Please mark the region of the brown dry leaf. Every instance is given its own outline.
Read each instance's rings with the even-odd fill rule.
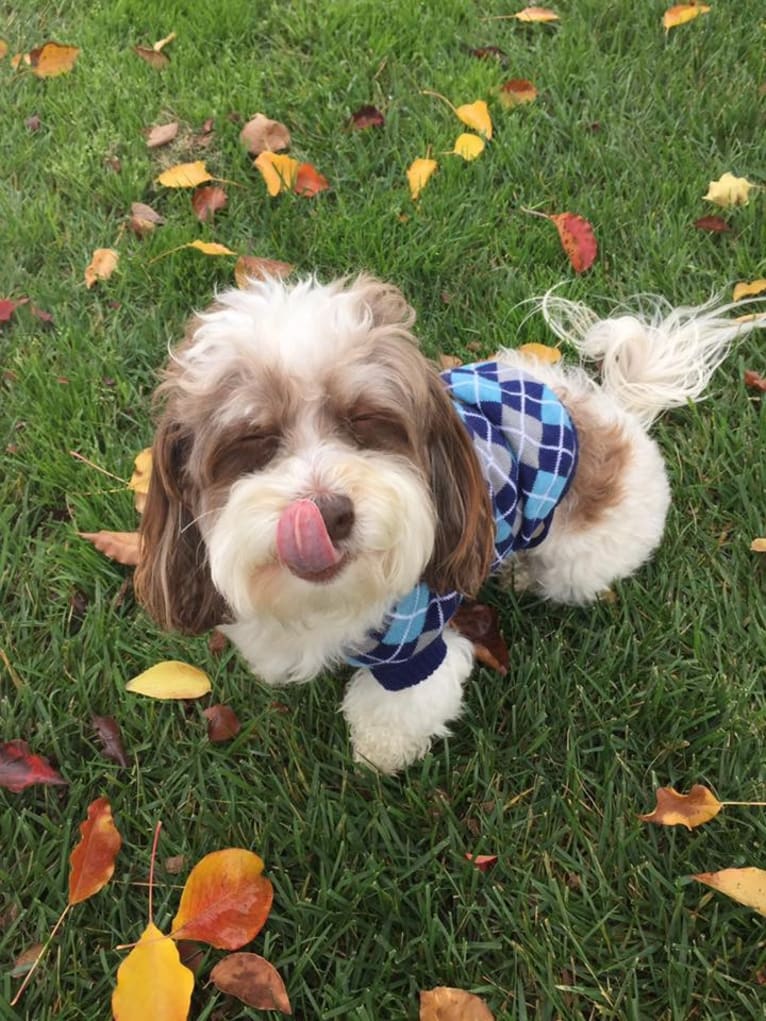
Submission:
[[[150,484],[152,469],[152,448],[145,448],[135,456],[133,473],[126,487],[134,493],[134,505],[139,514],[143,513]]]
[[[723,806],[705,786],[697,784],[693,786],[687,795],[681,794],[671,787],[662,787],[656,790],[656,806],[653,812],[637,816],[641,821],[668,826],[683,825],[690,830],[711,820],[718,814]]]
[[[101,744],[104,757],[123,767],[129,766],[129,761],[124,748],[120,727],[116,720],[112,717],[107,717],[93,714],[91,718],[91,724],[97,735]]]
[[[259,955],[244,952],[231,954],[223,958],[213,969],[210,974],[210,980],[221,992],[235,997],[247,1005],[259,1010],[276,1010],[288,1015],[292,1014],[290,1002],[283,982],[273,965]]]
[[[730,224],[719,216],[712,215],[702,217],[694,221],[693,226],[698,229],[716,233],[722,233],[729,232],[733,229]]]
[[[100,552],[109,558],[127,566],[136,566],[139,562],[140,541],[138,532],[115,532],[103,530],[95,533],[83,532],[76,533],[82,538],[90,542]]]
[[[766,553],[766,537],[760,537],[753,540],[750,547],[751,551],[759,553]]]
[[[192,196],[192,208],[197,218],[203,223],[213,219],[216,212],[224,208],[228,201],[226,191],[219,186],[203,186],[195,190]]]
[[[245,124],[240,133],[240,140],[251,156],[257,156],[264,152],[277,152],[290,148],[291,138],[288,128],[283,124],[275,120],[270,119],[262,113],[258,113]]]
[[[171,856],[165,859],[164,866],[166,873],[173,875],[178,875],[185,869],[186,857],[182,855]]]
[[[740,282],[735,285],[732,296],[732,300],[736,302],[743,298],[755,296],[762,294],[766,291],[766,278],[760,278],[749,282]]]
[[[526,23],[532,23],[537,22],[544,23],[558,21],[559,17],[555,12],[547,8],[536,6],[529,6],[511,16],[519,21]]]
[[[176,121],[154,126],[147,131],[147,147],[151,149],[158,148],[168,144],[176,138],[179,128],[179,123]]]
[[[436,987],[430,990],[420,992],[420,1006],[419,1021],[494,1021],[494,1016],[484,1000],[475,995],[462,990],[448,987]]]
[[[294,271],[295,266],[285,262],[254,256],[244,255],[239,257],[234,268],[235,280],[238,288],[245,290],[248,286],[248,279],[263,280],[269,277],[281,279],[287,276]]]
[[[116,268],[119,260],[119,253],[113,249],[100,248],[94,251],[91,261],[85,269],[84,277],[87,289],[89,289],[99,280],[105,280],[109,279]]]
[[[710,181],[708,193],[703,198],[722,207],[728,207],[748,204],[750,191],[755,185],[745,178],[738,177],[727,171],[717,181]]]
[[[372,127],[383,127],[385,122],[383,114],[375,107],[371,105],[364,105],[357,110],[350,118],[349,125],[352,129],[359,130],[363,130]]]
[[[166,170],[157,178],[157,182],[165,187],[178,188],[194,188],[213,179],[212,175],[207,171],[205,162],[200,160],[192,162],[174,165]]]
[[[533,102],[537,97],[538,93],[536,88],[531,81],[524,79],[511,79],[503,84],[498,94],[501,104],[507,108],[513,108],[517,106]]]
[[[158,52],[151,47],[136,45],[132,49],[140,58],[156,69],[163,69],[170,64],[170,59],[168,55],[162,52]]]
[[[241,724],[235,712],[228,705],[216,704],[203,710],[203,714],[208,721],[207,736],[212,743],[223,743],[233,739],[241,731]]]
[[[34,74],[40,78],[54,77],[71,71],[77,59],[80,52],[79,48],[54,42],[47,42],[42,46],[29,52],[29,63]]]
[[[762,915],[766,915],[766,871],[755,867],[731,868],[712,873],[695,874],[693,878],[702,883],[725,894],[740,903],[755,910]]]
[[[26,949],[14,959],[13,966],[9,973],[11,978],[18,978],[27,974],[35,963],[42,955],[45,949],[43,944],[35,943]]]
[[[696,18],[700,15],[709,12],[711,8],[707,4],[693,2],[691,3],[681,4],[675,5],[667,10],[663,15],[662,24],[666,31],[686,23]]]
[[[148,205],[143,203],[136,202],[131,204],[131,216],[128,225],[129,229],[139,237],[144,237],[149,234],[165,222],[164,218]]]
[[[766,379],[759,373],[753,370],[745,370],[743,379],[746,386],[762,393],[766,393]]]
[[[509,665],[509,652],[501,632],[497,613],[495,609],[485,604],[466,599],[451,619],[450,625],[473,643],[475,658],[488,667],[505,676]]]

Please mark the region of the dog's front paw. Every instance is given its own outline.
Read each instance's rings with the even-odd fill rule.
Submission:
[[[383,728],[364,728],[361,732],[357,729],[352,729],[351,738],[354,760],[364,764],[384,774],[394,774],[424,757],[431,747],[431,739],[391,733]]]

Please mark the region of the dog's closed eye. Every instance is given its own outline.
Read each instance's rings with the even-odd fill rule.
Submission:
[[[281,438],[279,432],[258,431],[234,438],[217,449],[209,460],[209,474],[215,483],[231,483],[241,476],[265,468],[275,456],[280,446]]]
[[[344,421],[344,426],[354,443],[360,448],[404,453],[410,449],[410,439],[406,426],[394,413],[382,410],[365,410],[351,413]]]

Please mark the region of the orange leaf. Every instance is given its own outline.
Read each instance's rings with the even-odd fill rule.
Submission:
[[[551,22],[559,20],[559,16],[549,9],[537,6],[529,6],[513,15],[514,18],[522,22],[528,23],[537,22]]]
[[[246,289],[248,285],[248,279],[263,280],[268,277],[283,278],[290,274],[295,268],[292,264],[254,256],[240,256],[234,268],[234,275],[237,286],[241,289]]]
[[[535,342],[531,342],[520,345],[517,349],[519,353],[547,364],[555,364],[561,360],[561,352],[559,348],[550,346]]]
[[[264,865],[258,856],[246,849],[230,848],[208,854],[194,867],[187,880],[182,894],[178,912],[172,923],[172,938],[190,939],[208,943],[221,949],[236,950],[254,938],[266,921],[272,905],[273,891],[271,883],[261,875]]]
[[[434,989],[420,992],[420,1021],[494,1021],[494,1016],[482,999],[461,989],[445,987],[435,987]]]
[[[213,969],[210,974],[210,980],[223,993],[234,996],[247,1005],[260,1010],[276,1010],[288,1015],[293,1013],[283,981],[274,967],[261,956],[251,953],[235,953],[223,958]]]
[[[700,15],[709,12],[711,8],[708,5],[700,3],[688,3],[675,5],[667,10],[663,16],[662,24],[666,31],[686,23],[696,18]]]
[[[743,298],[760,295],[766,292],[766,278],[761,278],[748,282],[740,282],[735,285],[732,296],[732,300],[736,302]]]
[[[103,797],[95,800],[89,805],[87,820],[80,825],[81,840],[74,848],[70,857],[69,894],[68,904],[72,905],[82,902],[100,891],[113,876],[115,859],[121,847],[122,839],[114,823],[109,801]]]
[[[598,250],[597,242],[591,224],[584,218],[576,214],[566,212],[548,217],[556,226],[563,247],[576,273],[583,273],[594,263]]]
[[[766,393],[766,379],[761,374],[754,370],[745,370],[743,376],[743,380],[746,386],[759,392]]]
[[[766,538],[760,537],[751,541],[750,550],[754,552],[762,553],[766,553]]]
[[[84,277],[87,289],[89,289],[99,280],[104,280],[109,279],[116,268],[119,260],[119,253],[113,249],[100,248],[94,251],[91,261],[85,269]]]
[[[0,59],[3,59],[7,55],[8,51],[8,43],[4,40],[0,39]]]
[[[695,874],[693,878],[725,894],[735,900],[757,911],[762,915],[766,915],[766,871],[753,867],[727,869],[712,873]]]
[[[291,190],[295,183],[299,165],[298,161],[288,156],[267,151],[262,151],[254,161],[254,165],[262,175],[266,184],[269,196],[273,197],[284,191]]]
[[[206,169],[205,162],[201,160],[192,162],[174,165],[165,171],[157,178],[157,182],[164,186],[174,188],[194,188],[201,184],[213,179]]]
[[[29,54],[31,67],[34,74],[40,78],[54,77],[71,71],[80,52],[79,48],[72,46],[64,45],[54,42],[47,42],[43,46],[33,50]]]
[[[681,794],[671,787],[662,787],[656,790],[656,806],[653,812],[637,816],[640,820],[666,826],[683,825],[690,830],[711,820],[718,814],[723,806],[705,786],[697,784],[693,786],[688,795]]]
[[[120,966],[117,973],[117,984],[112,997],[112,1010],[115,1021],[187,1021],[194,982],[193,973],[181,963],[178,949],[172,939],[150,922],[136,945]]]
[[[139,553],[140,545],[138,532],[122,532],[100,531],[95,533],[79,532],[80,537],[92,543],[95,548],[109,558],[126,566],[136,566],[139,561]]]
[[[326,190],[330,187],[328,179],[320,173],[310,163],[302,163],[298,166],[293,188],[296,194],[306,197],[312,197],[322,191]]]
[[[531,81],[524,79],[511,79],[503,84],[499,92],[498,97],[501,103],[508,108],[512,108],[516,106],[529,103],[534,101],[538,95],[536,87]]]
[[[427,158],[419,158],[414,160],[407,171],[407,177],[409,184],[412,199],[417,201],[428,181],[439,165],[435,160]]]

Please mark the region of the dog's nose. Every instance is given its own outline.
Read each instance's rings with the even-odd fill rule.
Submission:
[[[352,530],[354,522],[354,508],[351,499],[343,494],[332,494],[324,493],[316,496],[314,500],[323,520],[331,541],[335,543],[348,537]]]

